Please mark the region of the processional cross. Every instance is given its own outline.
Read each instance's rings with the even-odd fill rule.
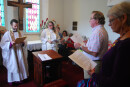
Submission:
[[[23,3],[23,0],[18,0],[18,2],[12,1],[8,1],[8,6],[11,6],[18,7],[18,16],[19,20],[18,18],[19,22],[19,29],[22,30],[23,30],[23,14],[24,8],[32,8],[32,4],[30,3]]]

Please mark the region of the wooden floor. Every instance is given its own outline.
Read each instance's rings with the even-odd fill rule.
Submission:
[[[83,79],[83,71],[79,66],[75,65],[72,64],[72,61],[68,60],[70,61],[63,61],[62,66],[62,79],[66,81],[68,83],[69,87],[76,87],[78,81],[82,79]],[[0,87],[13,87],[11,86],[9,86],[7,82],[7,70],[2,66],[0,66]],[[17,86],[13,86],[14,87],[38,87],[36,83],[35,83],[33,79],[33,75],[30,75],[28,82],[27,82],[23,84],[21,84]]]

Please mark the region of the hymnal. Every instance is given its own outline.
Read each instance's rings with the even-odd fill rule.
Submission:
[[[83,68],[83,69],[88,71],[89,70],[93,70],[97,64],[92,60],[85,55],[79,50],[76,51],[71,55],[68,57],[72,60],[82,68]]]
[[[44,61],[52,59],[51,57],[50,57],[46,54],[38,54],[38,55],[42,61]]]
[[[76,43],[81,43],[79,44],[84,45],[84,42],[82,41],[84,41],[82,37],[81,38],[80,34],[75,34],[70,38]]]
[[[19,37],[21,38],[16,38],[15,43],[18,44],[23,43],[26,38],[27,37]]]

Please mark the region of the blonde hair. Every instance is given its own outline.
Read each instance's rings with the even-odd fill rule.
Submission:
[[[108,16],[113,16],[118,18],[124,15],[125,13],[127,16],[127,20],[126,24],[130,26],[130,2],[126,1],[121,3],[120,3],[112,7],[108,12],[107,16],[110,17]]]

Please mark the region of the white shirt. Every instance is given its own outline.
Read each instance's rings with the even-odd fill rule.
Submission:
[[[89,39],[88,40],[87,44],[84,46],[88,47],[88,50],[93,52],[97,52],[98,54],[98,56],[96,57],[87,53],[83,51],[84,54],[88,57],[93,60],[100,60],[104,54],[105,54],[108,49],[108,36],[107,32],[104,27],[105,26],[99,25],[97,26],[92,29],[92,33]]]

